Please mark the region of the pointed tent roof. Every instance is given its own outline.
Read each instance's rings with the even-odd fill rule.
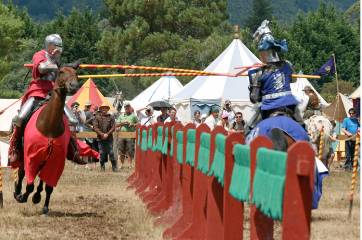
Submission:
[[[348,110],[353,107],[353,104],[351,100],[346,96],[340,93],[338,93],[335,100],[326,108],[322,111],[331,119],[336,120],[340,122],[342,122],[344,118],[348,117]]]
[[[348,97],[352,99],[360,98],[360,86]]]
[[[93,79],[88,79],[76,93],[68,100],[67,105],[70,107],[73,102],[77,102],[80,104],[80,108],[83,109],[85,104],[85,103],[89,101],[92,105],[92,109],[93,111],[96,106],[106,105],[110,106],[111,110],[111,111],[115,112],[115,110],[110,102],[104,97],[95,84],[92,80]]]
[[[184,87],[180,92],[172,97],[172,100],[176,102],[180,100],[190,99],[190,98],[202,100],[203,99],[207,100],[216,99],[229,99],[232,101],[245,101],[249,102],[249,91],[248,89],[249,81],[247,76],[236,77],[216,76],[198,76],[184,86]],[[260,63],[260,60],[238,39],[234,39],[228,47],[204,70],[206,71],[224,73],[236,73],[240,71],[240,69],[235,69],[236,67],[252,65],[256,63]]]
[[[298,78],[296,82],[292,83],[291,82],[291,87],[292,93],[296,98],[298,101],[299,102],[305,102],[308,98],[306,94],[305,94],[303,90],[306,87],[304,86],[309,86],[314,90],[318,97],[323,108],[329,105],[323,98],[316,90],[308,80],[309,79],[303,78]]]
[[[160,100],[169,100],[171,96],[175,94],[183,88],[183,86],[180,82],[176,77],[168,76],[164,77],[162,77],[155,82],[146,89],[143,91],[132,100],[132,107],[137,110],[147,106],[149,103]]]

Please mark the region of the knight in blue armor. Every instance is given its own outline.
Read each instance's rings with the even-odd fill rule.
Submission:
[[[299,103],[292,94],[290,84],[293,80],[292,78],[293,68],[290,62],[281,59],[278,53],[285,53],[288,49],[286,40],[279,41],[275,40],[268,25],[270,21],[264,20],[253,36],[258,45],[259,56],[261,61],[266,65],[259,68],[249,70],[248,72],[250,85],[250,99],[252,103],[261,103],[260,107],[262,119],[265,119],[271,116],[281,115],[287,115],[298,121],[301,121],[301,116],[295,116],[296,105]]]

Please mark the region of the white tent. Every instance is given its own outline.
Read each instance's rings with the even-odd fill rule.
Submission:
[[[340,93],[338,93],[335,100],[326,108],[323,110],[324,114],[328,116],[331,119],[338,120],[336,121],[342,122],[344,118],[348,117],[348,110],[353,107],[353,104],[351,100],[346,96]]]
[[[19,99],[0,99],[0,110],[2,110],[8,107],[9,107],[4,113],[0,115],[0,132],[9,132],[11,129],[12,120],[18,113],[19,108],[20,110],[21,101],[16,101]]]
[[[360,93],[361,89],[360,91],[360,86],[348,97],[352,99],[360,98],[361,93],[360,95]]]
[[[251,107],[249,99],[249,92],[248,88],[249,82],[248,77],[244,76],[239,77],[215,76],[198,76],[188,83],[184,87],[181,91],[172,97],[171,101],[175,104],[178,111],[177,115],[181,121],[186,122],[191,120],[191,114],[197,109],[204,113],[208,111],[211,105],[217,105],[221,106],[225,99],[230,99],[235,111],[243,111],[244,115],[244,118],[248,119],[246,108]],[[249,66],[260,62],[258,58],[238,39],[234,39],[230,45],[204,70],[209,72],[228,73],[234,74],[240,71],[240,69],[234,69],[242,66]]]
[[[165,76],[167,77],[162,77],[134,98],[131,102],[132,107],[136,110],[146,107],[149,103],[156,101],[163,100],[170,100],[170,97],[175,94],[182,89],[183,86],[177,78],[170,76]]]
[[[292,83],[291,82],[291,87],[292,93],[298,101],[300,103],[305,103],[305,106],[308,102],[308,97],[303,90],[305,87],[306,86],[310,86],[314,91],[317,95],[320,101],[322,108],[324,108],[328,106],[329,105],[323,98],[316,90],[308,80],[309,79],[303,78],[298,78],[296,82]]]
[[[2,167],[6,167],[8,164],[8,154],[9,144],[3,141],[0,141],[0,166]]]

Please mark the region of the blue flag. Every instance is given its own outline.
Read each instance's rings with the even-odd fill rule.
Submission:
[[[316,73],[317,75],[324,76],[333,75],[335,73],[335,69],[336,69],[335,67],[333,55]]]

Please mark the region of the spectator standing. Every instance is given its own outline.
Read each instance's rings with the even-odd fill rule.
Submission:
[[[358,132],[360,125],[360,124],[356,116],[356,112],[354,108],[352,108],[348,110],[350,117],[344,119],[342,125],[342,132],[352,139],[345,141],[346,161],[344,167],[347,170],[352,170],[355,146],[356,142],[355,138],[351,138]]]
[[[133,112],[133,108],[132,108],[130,103],[125,101],[124,105],[125,113],[120,115],[117,120],[117,127],[121,127],[120,130],[122,132],[133,132],[135,131],[135,127],[138,122],[138,120],[136,116]],[[134,156],[135,146],[135,139],[131,139],[121,138],[118,144],[118,156],[120,160],[122,165],[121,168],[123,168],[125,157],[126,155],[129,159],[130,168],[132,165],[132,160]]]
[[[91,128],[91,126],[90,126],[93,120],[94,116],[92,110],[91,112],[91,107],[92,105],[88,100],[85,104],[84,110],[85,118],[85,130],[89,131]]]
[[[228,113],[224,111],[222,114],[221,118],[217,124],[218,126],[222,126],[226,131],[229,131],[230,129],[229,119],[229,115]]]
[[[153,115],[153,108],[150,106],[146,106],[148,107],[138,110],[137,112],[137,116],[141,125],[143,126],[147,126],[151,125],[156,122]],[[143,110],[145,109],[145,113],[144,115],[141,111]]]
[[[229,116],[228,119],[230,124],[231,123],[235,121],[235,114],[232,108],[231,102],[230,100],[226,100],[225,103],[223,110],[223,112],[227,112]]]
[[[113,148],[113,136],[112,134],[115,130],[115,120],[113,116],[109,113],[110,107],[107,105],[103,105],[99,107],[100,113],[96,115],[93,124],[94,131],[97,133],[98,139],[98,145],[100,156],[100,160],[101,170],[105,172],[105,163],[107,161],[108,154],[112,165],[112,169],[114,172],[118,172],[117,165],[114,155]]]
[[[338,144],[337,134],[336,129],[336,121],[334,120],[332,121],[331,122],[332,126],[332,130],[330,135],[329,138],[331,142],[331,144],[328,155],[326,166],[329,170],[329,165],[332,163],[335,156],[335,151]]]
[[[235,120],[232,124],[230,130],[230,131],[235,132],[237,132],[244,133],[245,125],[245,121],[243,120],[243,116],[241,112],[237,112],[235,115]]]
[[[168,112],[168,108],[164,107],[163,107],[159,110],[161,110],[161,116],[160,114],[157,118],[157,122],[164,122],[169,116],[167,112]]]
[[[78,121],[78,125],[77,125],[75,130],[76,132],[80,132],[84,130],[84,126],[86,119],[85,113],[81,110],[79,108],[80,104],[77,102],[73,102],[71,105],[72,111],[75,116],[76,117]]]
[[[176,114],[177,116],[177,112],[175,108],[171,108],[169,116],[164,122],[165,123],[169,122],[173,122],[178,121]]]
[[[90,124],[93,120],[94,118],[93,113],[91,110],[91,104],[88,100],[85,104],[83,112],[84,112],[85,118],[85,122],[83,126],[83,130],[86,131],[92,131],[92,124]],[[85,143],[93,148],[94,139],[92,138],[85,138]],[[95,162],[92,160],[96,160],[89,157],[82,157],[88,159],[87,163]]]
[[[218,122],[219,109],[220,108],[216,106],[212,106],[210,111],[210,115],[205,119],[205,124],[211,129],[209,130],[213,130],[215,126],[216,126]]]
[[[194,113],[194,118],[193,122],[197,128],[202,122],[201,119],[201,115],[199,110],[196,110]]]

